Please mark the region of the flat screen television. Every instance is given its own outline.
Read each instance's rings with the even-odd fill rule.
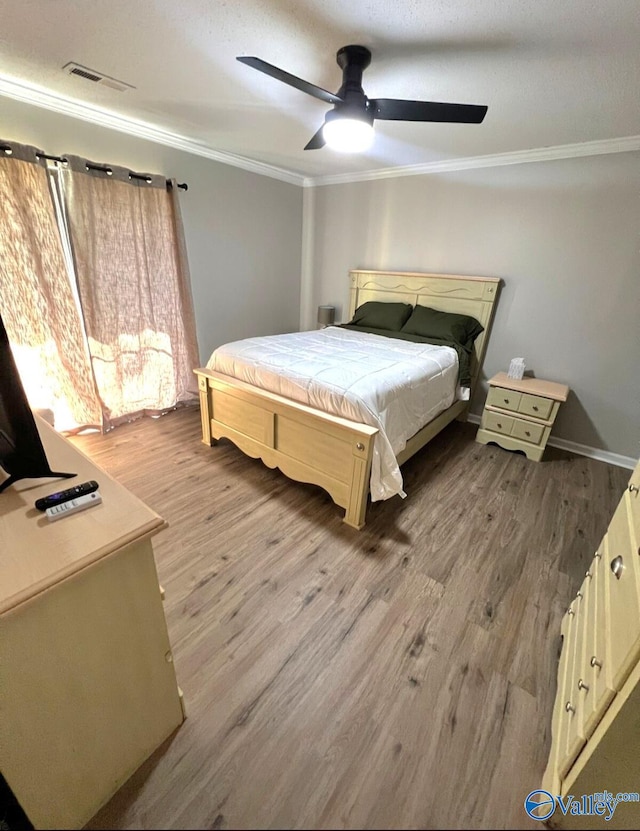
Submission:
[[[76,474],[56,472],[51,469],[30,407],[19,375],[4,324],[0,315],[0,493],[18,480],[28,478],[56,477],[69,478]],[[4,479],[3,473],[9,477]]]

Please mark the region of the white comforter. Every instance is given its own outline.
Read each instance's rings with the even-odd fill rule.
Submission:
[[[405,497],[401,473],[395,455],[404,449],[407,439],[452,404],[456,395],[458,371],[458,358],[454,348],[416,343],[334,327],[320,330],[247,339],[226,344],[214,351],[207,365],[211,369],[318,409],[378,428],[379,432],[375,438],[371,477],[371,497],[374,502],[398,494]]]

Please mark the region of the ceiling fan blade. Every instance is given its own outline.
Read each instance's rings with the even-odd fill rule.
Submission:
[[[314,97],[331,104],[341,103],[344,100],[338,96],[293,75],[256,57],[246,56],[238,56],[237,60],[272,77]]]
[[[323,147],[326,143],[324,139],[323,133],[324,123],[321,127],[314,135],[304,148],[304,150],[308,150],[319,149]]]
[[[370,99],[369,104],[369,110],[373,112],[374,118],[384,120],[396,120],[430,122],[473,123],[481,123],[489,107],[482,105],[458,104],[394,99]]]

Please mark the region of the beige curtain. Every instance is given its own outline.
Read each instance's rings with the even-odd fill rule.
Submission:
[[[131,178],[128,170],[112,166],[98,170],[88,169],[86,160],[68,156],[70,166],[61,172],[62,187],[81,303],[95,380],[104,408],[105,428],[139,415],[161,413],[180,403],[195,400],[198,385],[192,371],[199,363],[193,309],[182,228],[174,187],[169,192],[164,178],[150,175],[143,179]]]
[[[44,160],[38,159],[36,149],[15,142],[0,143],[0,199],[0,310],[31,407],[53,410],[56,428],[63,430],[101,425],[101,406],[97,396],[80,318],[66,267]]]

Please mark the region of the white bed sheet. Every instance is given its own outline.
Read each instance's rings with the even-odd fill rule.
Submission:
[[[216,349],[207,363],[208,368],[225,374],[317,409],[378,428],[374,444],[371,477],[371,497],[374,502],[398,494],[404,497],[402,477],[396,458],[410,437],[464,394],[457,385],[458,357],[453,348],[416,343],[334,327],[319,330],[247,339],[226,344]]]

